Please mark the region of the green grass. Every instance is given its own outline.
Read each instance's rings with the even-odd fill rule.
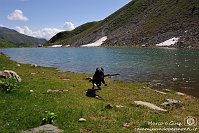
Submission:
[[[6,41],[0,40],[0,48],[20,48],[27,47],[25,48],[29,47],[33,47],[34,46],[30,44],[18,45],[13,44]]]
[[[98,23],[99,22],[93,21],[95,22],[89,22],[82,25],[81,25],[73,30],[72,31],[68,31],[60,32],[53,37],[48,41],[48,43],[52,43],[62,40],[67,40],[65,39],[71,40],[69,39],[80,34],[90,28]]]
[[[188,96],[178,96],[173,91],[165,95],[163,95],[156,93],[151,89],[140,89],[148,84],[146,83],[134,83],[118,81],[113,81],[107,78],[108,87],[102,87],[102,90],[97,93],[104,99],[100,100],[93,98],[85,97],[86,90],[93,85],[83,78],[92,76],[89,74],[83,74],[67,72],[60,72],[52,68],[40,67],[35,68],[27,64],[22,64],[18,67],[16,62],[9,60],[9,58],[2,54],[0,54],[0,71],[7,69],[16,71],[22,79],[21,86],[19,89],[10,93],[6,93],[0,92],[0,132],[5,133],[18,132],[39,126],[41,123],[46,111],[54,112],[58,116],[54,124],[55,125],[62,129],[67,133],[76,133],[80,132],[85,133],[91,132],[92,133],[135,133],[134,129],[140,127],[148,127],[147,123],[148,121],[159,122],[168,122],[172,121],[179,122],[183,122],[185,117],[189,116],[193,116],[199,119],[199,108],[198,99]],[[131,104],[136,100],[141,100],[154,103],[158,105],[168,98],[173,98],[182,101],[184,104],[184,108],[177,108],[165,113],[163,112],[156,111],[143,107],[138,107]],[[106,109],[105,106],[109,103],[113,105],[122,105],[126,107],[120,108]],[[62,93],[46,93],[48,89],[57,90],[69,90]],[[87,121],[83,123],[79,123],[78,121],[81,117],[85,118]],[[122,127],[124,123],[130,123],[130,127],[126,128]],[[30,73],[38,73],[33,75]],[[64,78],[69,80],[61,80]],[[30,90],[34,90],[31,94]]]
[[[5,41],[0,40],[0,48],[5,48],[16,47],[16,45],[10,43]]]

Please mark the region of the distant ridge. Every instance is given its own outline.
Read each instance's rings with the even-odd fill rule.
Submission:
[[[10,44],[14,44],[16,46],[36,46],[40,44],[43,44],[47,41],[44,39],[40,39],[33,37],[22,34],[12,29],[11,29],[4,27],[0,27],[0,41],[1,43],[5,43],[6,42]]]
[[[50,39],[48,43],[68,45],[75,46],[79,46],[90,43],[94,42],[104,36],[107,36],[108,39],[103,43],[103,46],[152,46],[154,45],[175,37],[179,37],[180,38],[177,44],[175,44],[176,47],[180,47],[199,46],[199,8],[199,4],[198,0],[133,0],[114,13],[103,20],[98,22],[88,23],[88,26],[84,27],[84,25],[78,27],[72,31],[70,31],[59,33]],[[82,28],[81,32],[75,32],[81,29]]]

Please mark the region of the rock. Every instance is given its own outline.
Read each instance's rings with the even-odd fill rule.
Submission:
[[[46,94],[50,93],[55,94],[59,94],[64,93],[69,91],[65,89],[63,90],[55,90],[49,89],[45,92],[47,93],[42,93],[44,94],[48,93]]]
[[[34,75],[38,73],[36,73],[31,73],[31,75]]]
[[[71,79],[68,78],[59,78],[62,80],[67,81]]]
[[[101,100],[103,100],[101,99],[103,98],[98,95],[96,95],[95,98]]]
[[[85,118],[81,118],[77,121],[80,122],[86,122],[86,119]]]
[[[0,78],[12,78],[18,81],[19,82],[21,82],[21,79],[19,75],[15,72],[11,70],[6,70],[2,71],[4,72],[0,71]]]
[[[176,107],[181,107],[182,106],[182,102],[174,99],[166,99],[166,102],[162,103],[161,105],[165,107],[173,107],[171,108]]]
[[[177,81],[179,79],[175,78],[172,78],[173,81]]]
[[[68,92],[68,90],[64,89],[63,92]]]
[[[64,131],[62,130],[57,127],[50,124],[45,124],[47,125],[43,125],[32,129],[25,131],[20,132],[23,133],[36,133],[40,132],[51,133],[60,133]]]
[[[161,91],[155,90],[154,89],[155,92],[166,95],[167,93]]]
[[[174,104],[181,103],[183,102],[173,99],[166,99],[167,102],[170,103]]]
[[[176,92],[177,95],[185,96],[185,94],[180,92]]]
[[[116,108],[124,108],[124,106],[120,105],[115,105]]]
[[[113,107],[113,105],[112,104],[108,104],[104,107],[107,109],[112,109]]]
[[[160,80],[154,80],[151,82],[149,82],[149,86],[154,87],[158,87],[163,86],[162,81]]]
[[[162,83],[155,83],[157,84],[153,84],[158,87],[158,86],[162,86]]]
[[[38,67],[38,65],[37,64],[33,64],[30,66],[34,67]]]
[[[144,44],[142,45],[140,46],[142,47],[148,47]]]
[[[151,109],[155,110],[162,111],[166,112],[167,110],[161,108],[154,104],[148,102],[140,101],[134,101],[135,104],[145,106]]]
[[[171,92],[171,90],[169,89],[163,89],[167,92]]]
[[[47,93],[59,93],[61,91],[59,90],[55,90],[49,89],[48,88]]]
[[[124,122],[123,127],[128,128],[130,127],[130,124],[129,123],[125,123]]]

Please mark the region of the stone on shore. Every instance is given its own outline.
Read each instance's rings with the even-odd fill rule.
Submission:
[[[5,71],[0,71],[0,78],[11,78],[17,80],[19,82],[21,82],[21,79],[19,75],[15,72],[11,70],[3,70]]]
[[[38,67],[38,65],[37,64],[33,64],[30,66],[34,67]]]
[[[180,92],[176,92],[176,94],[181,96],[185,96],[185,94]]]
[[[147,107],[151,109],[165,112],[168,111],[152,103],[141,101],[134,101],[135,104]]]
[[[178,107],[182,107],[182,102],[174,99],[166,99],[166,102],[162,103],[161,105],[165,107],[170,107],[168,108],[172,107],[170,108]]]
[[[155,90],[154,91],[160,94],[166,95],[167,93],[161,91]]]

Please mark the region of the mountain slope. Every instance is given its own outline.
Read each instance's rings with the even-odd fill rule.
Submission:
[[[28,36],[20,33],[14,30],[3,27],[0,27],[0,41],[2,42],[6,42],[14,44],[18,46],[27,45],[34,45],[43,44],[47,41],[44,39],[40,39]]]
[[[81,33],[82,32],[83,32],[96,24],[98,22],[89,22],[87,23],[86,23],[78,27],[71,31],[67,31],[61,32],[52,37],[49,41],[51,43],[55,43],[53,42],[59,41],[64,39],[68,39]]]
[[[56,43],[60,43],[68,45],[77,46],[93,42],[106,35],[108,38],[103,45],[106,46],[124,46],[129,45],[129,46],[153,45],[164,41],[174,37],[180,37],[179,41],[177,44],[178,47],[186,47],[191,45],[194,46],[198,46],[199,38],[199,25],[198,27],[199,19],[199,4],[198,0],[133,0],[131,2],[100,22],[98,22],[79,33],[66,38],[64,37],[60,39],[58,38],[53,41]],[[68,32],[70,33],[74,31]]]

